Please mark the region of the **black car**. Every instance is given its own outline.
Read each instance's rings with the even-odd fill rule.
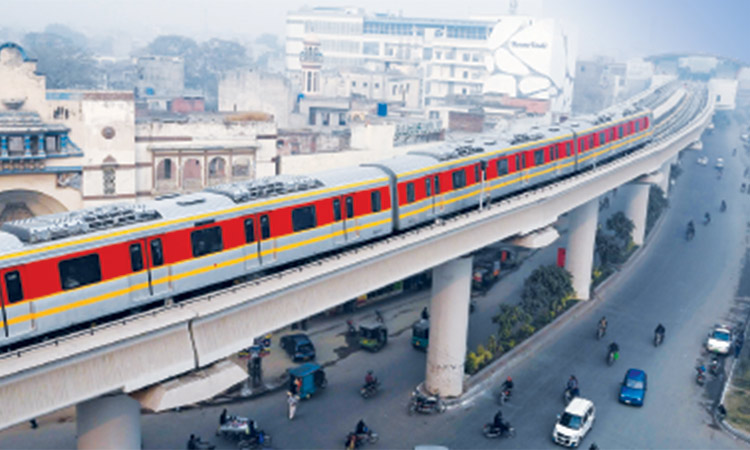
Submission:
[[[294,362],[302,361],[309,361],[315,359],[315,348],[306,334],[295,334],[281,337],[280,344],[283,349],[288,353]]]

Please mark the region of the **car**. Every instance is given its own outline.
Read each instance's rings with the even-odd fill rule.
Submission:
[[[712,331],[708,336],[706,343],[706,347],[708,351],[720,354],[727,354],[730,352],[732,341],[733,341],[731,329],[727,326],[723,325],[716,325]]]
[[[700,165],[706,166],[708,163],[708,157],[704,156],[702,157],[697,158],[696,163]]]
[[[637,406],[642,406],[644,401],[647,387],[647,375],[643,370],[631,368],[626,373],[620,389],[619,397],[619,401],[625,404]]]
[[[715,166],[718,169],[723,169],[724,167],[724,162],[723,158],[717,158]]]
[[[555,443],[567,447],[578,447],[592,427],[595,419],[595,407],[593,402],[581,397],[575,397],[567,406],[562,415],[558,415],[558,419],[553,429],[552,438]]]
[[[280,344],[283,349],[284,349],[294,362],[314,360],[316,355],[314,346],[306,334],[302,334],[301,333],[281,337]]]

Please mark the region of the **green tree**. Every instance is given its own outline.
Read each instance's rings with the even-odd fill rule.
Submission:
[[[633,221],[626,217],[624,213],[619,211],[606,220],[606,225],[607,229],[613,231],[616,238],[624,247],[628,245],[632,239],[632,233],[634,226]]]
[[[622,248],[616,237],[608,234],[599,229],[597,232],[595,240],[595,251],[599,259],[600,265],[607,267],[621,263],[624,256]]]
[[[573,294],[571,279],[571,275],[566,270],[555,265],[538,266],[525,281],[521,297],[523,309],[533,316],[550,309],[554,302]]]
[[[649,194],[649,198],[647,210],[646,227],[646,233],[649,233],[651,229],[664,210],[668,207],[669,203],[664,194],[663,190],[659,187],[655,185],[651,185]]]
[[[46,76],[47,88],[54,89],[75,88],[88,89],[98,87],[100,72],[89,51],[85,48],[76,44],[67,38],[56,34],[44,32],[45,33],[29,33],[25,35],[22,41],[25,49],[31,57],[37,58],[37,71]]]

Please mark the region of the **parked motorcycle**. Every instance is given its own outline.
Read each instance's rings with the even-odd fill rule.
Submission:
[[[246,439],[242,439],[238,444],[238,448],[241,450],[257,450],[270,447],[272,438],[271,439],[271,435],[265,433],[264,431],[260,430],[254,437]]]
[[[714,357],[711,361],[709,368],[710,373],[715,376],[719,376],[720,372],[720,363],[717,357]]]
[[[442,413],[446,410],[446,405],[439,395],[429,396],[424,395],[415,390],[412,394],[408,410],[410,415],[416,412],[425,414]]]
[[[484,436],[490,439],[499,438],[510,438],[515,437],[515,429],[511,426],[509,422],[503,422],[504,426],[505,427],[501,428],[495,427],[493,423],[489,423],[485,424],[483,428],[483,432]]]
[[[358,434],[351,431],[347,436],[345,444],[345,448],[349,450],[353,450],[362,447],[365,443],[373,444],[377,442],[379,438],[378,434],[371,430],[369,430],[365,433]]]
[[[372,383],[363,385],[360,390],[361,396],[366,399],[371,397],[375,395],[379,390],[381,385],[379,380],[376,380]]]

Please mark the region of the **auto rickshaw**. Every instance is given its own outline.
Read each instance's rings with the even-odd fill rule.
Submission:
[[[359,331],[359,342],[361,347],[370,351],[376,352],[382,349],[387,344],[388,334],[387,328],[382,323],[368,323],[364,324],[360,324]]]
[[[412,345],[417,349],[421,350],[426,351],[428,345],[429,339],[429,320],[421,319],[412,326]]]
[[[301,399],[308,399],[320,389],[324,389],[327,385],[327,380],[323,368],[317,363],[309,362],[288,370],[290,377],[289,383],[290,388],[289,390]],[[297,389],[297,380],[300,380],[299,389]]]

